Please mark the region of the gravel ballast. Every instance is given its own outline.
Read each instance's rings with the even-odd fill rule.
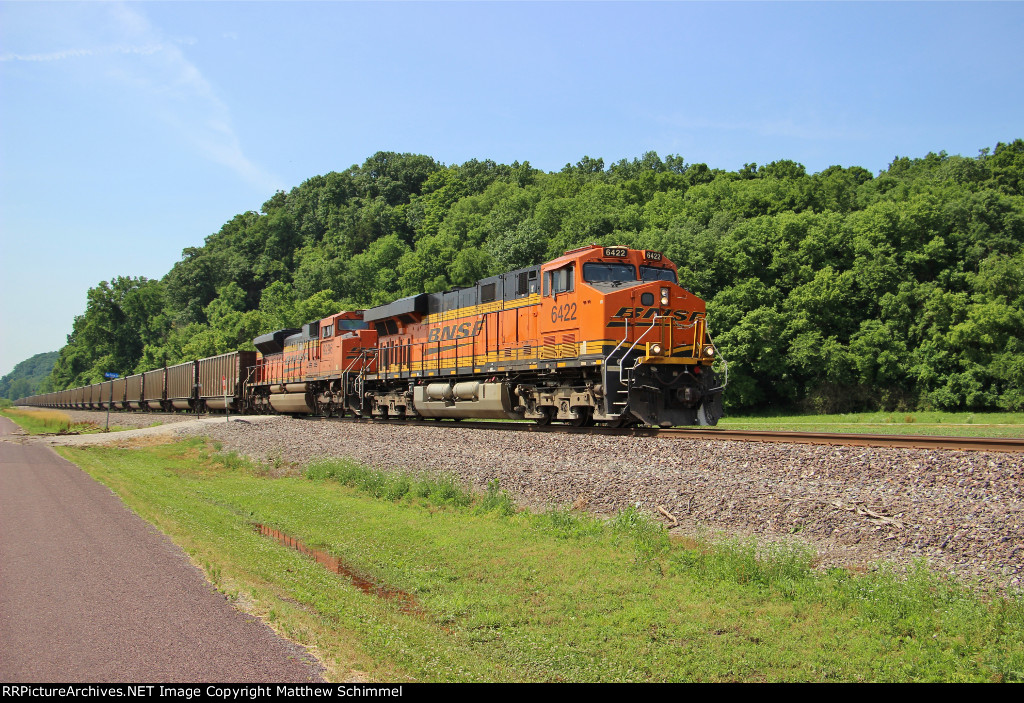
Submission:
[[[988,585],[1016,589],[1024,585],[1024,491],[1024,454],[827,446],[494,431],[460,428],[452,423],[429,426],[393,425],[250,416],[239,422],[225,422],[224,418],[178,423],[166,429],[178,435],[203,435],[260,462],[304,464],[324,457],[348,457],[381,469],[454,474],[480,491],[495,478],[520,504],[539,510],[551,505],[579,507],[599,514],[612,514],[629,505],[638,505],[678,534],[719,533],[770,541],[799,540],[817,551],[820,565],[865,569],[887,561],[903,567],[923,558],[933,567]],[[110,433],[108,441],[130,433]]]
[[[880,561],[907,565],[924,558],[934,567],[1000,587],[1019,588],[1024,577],[1024,542],[1022,538],[1024,458],[1019,454],[710,441],[476,430],[444,425],[432,427],[317,421],[279,417],[260,423],[214,423],[180,428],[182,433],[206,435],[230,449],[262,461],[282,460],[304,464],[323,457],[349,457],[381,469],[453,473],[481,491],[494,479],[520,503],[539,510],[552,505],[571,506],[610,515],[631,504],[640,506],[676,533],[691,535],[704,531],[769,539],[799,539],[816,550],[822,566],[869,568]],[[659,508],[679,521],[674,524]]]

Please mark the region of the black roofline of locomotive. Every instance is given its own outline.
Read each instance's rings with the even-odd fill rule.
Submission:
[[[415,294],[387,304],[368,309],[363,312],[363,320],[368,322],[411,314],[426,314],[428,309],[428,294]]]

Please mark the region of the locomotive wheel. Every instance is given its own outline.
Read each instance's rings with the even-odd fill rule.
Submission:
[[[540,411],[542,413],[542,417],[534,419],[535,423],[540,426],[546,426],[550,424],[552,420],[552,410],[549,408],[541,408]]]
[[[618,419],[608,424],[610,427],[619,428],[625,428],[639,424],[639,420],[630,413],[624,410]]]
[[[706,406],[702,403],[697,410],[697,421],[700,426],[712,426],[717,425],[717,417],[712,421],[707,412]]]
[[[588,408],[581,408],[577,410],[579,416],[575,419],[564,421],[570,426],[579,428],[589,426],[593,424],[592,414]]]

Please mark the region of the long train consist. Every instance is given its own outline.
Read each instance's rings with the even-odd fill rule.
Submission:
[[[717,352],[706,327],[706,303],[677,284],[677,267],[659,252],[593,245],[570,251],[553,261],[480,280],[476,285],[433,294],[419,294],[366,310],[341,312],[294,329],[279,330],[254,339],[257,352],[240,351],[174,365],[97,384],[31,397],[19,403],[46,407],[255,412],[391,418],[478,419],[528,419],[542,424],[558,421],[580,426],[591,424],[715,425],[722,414],[723,379],[712,368]]]

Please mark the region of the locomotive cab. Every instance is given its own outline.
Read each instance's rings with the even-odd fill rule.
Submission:
[[[712,369],[716,351],[706,328],[704,301],[678,285],[676,266],[657,251],[593,245],[569,252],[543,267],[540,330],[546,339],[560,336],[580,339],[580,358],[589,358],[602,369],[602,407],[594,414],[664,426],[702,424],[715,424],[722,414],[721,390],[717,375]]]

